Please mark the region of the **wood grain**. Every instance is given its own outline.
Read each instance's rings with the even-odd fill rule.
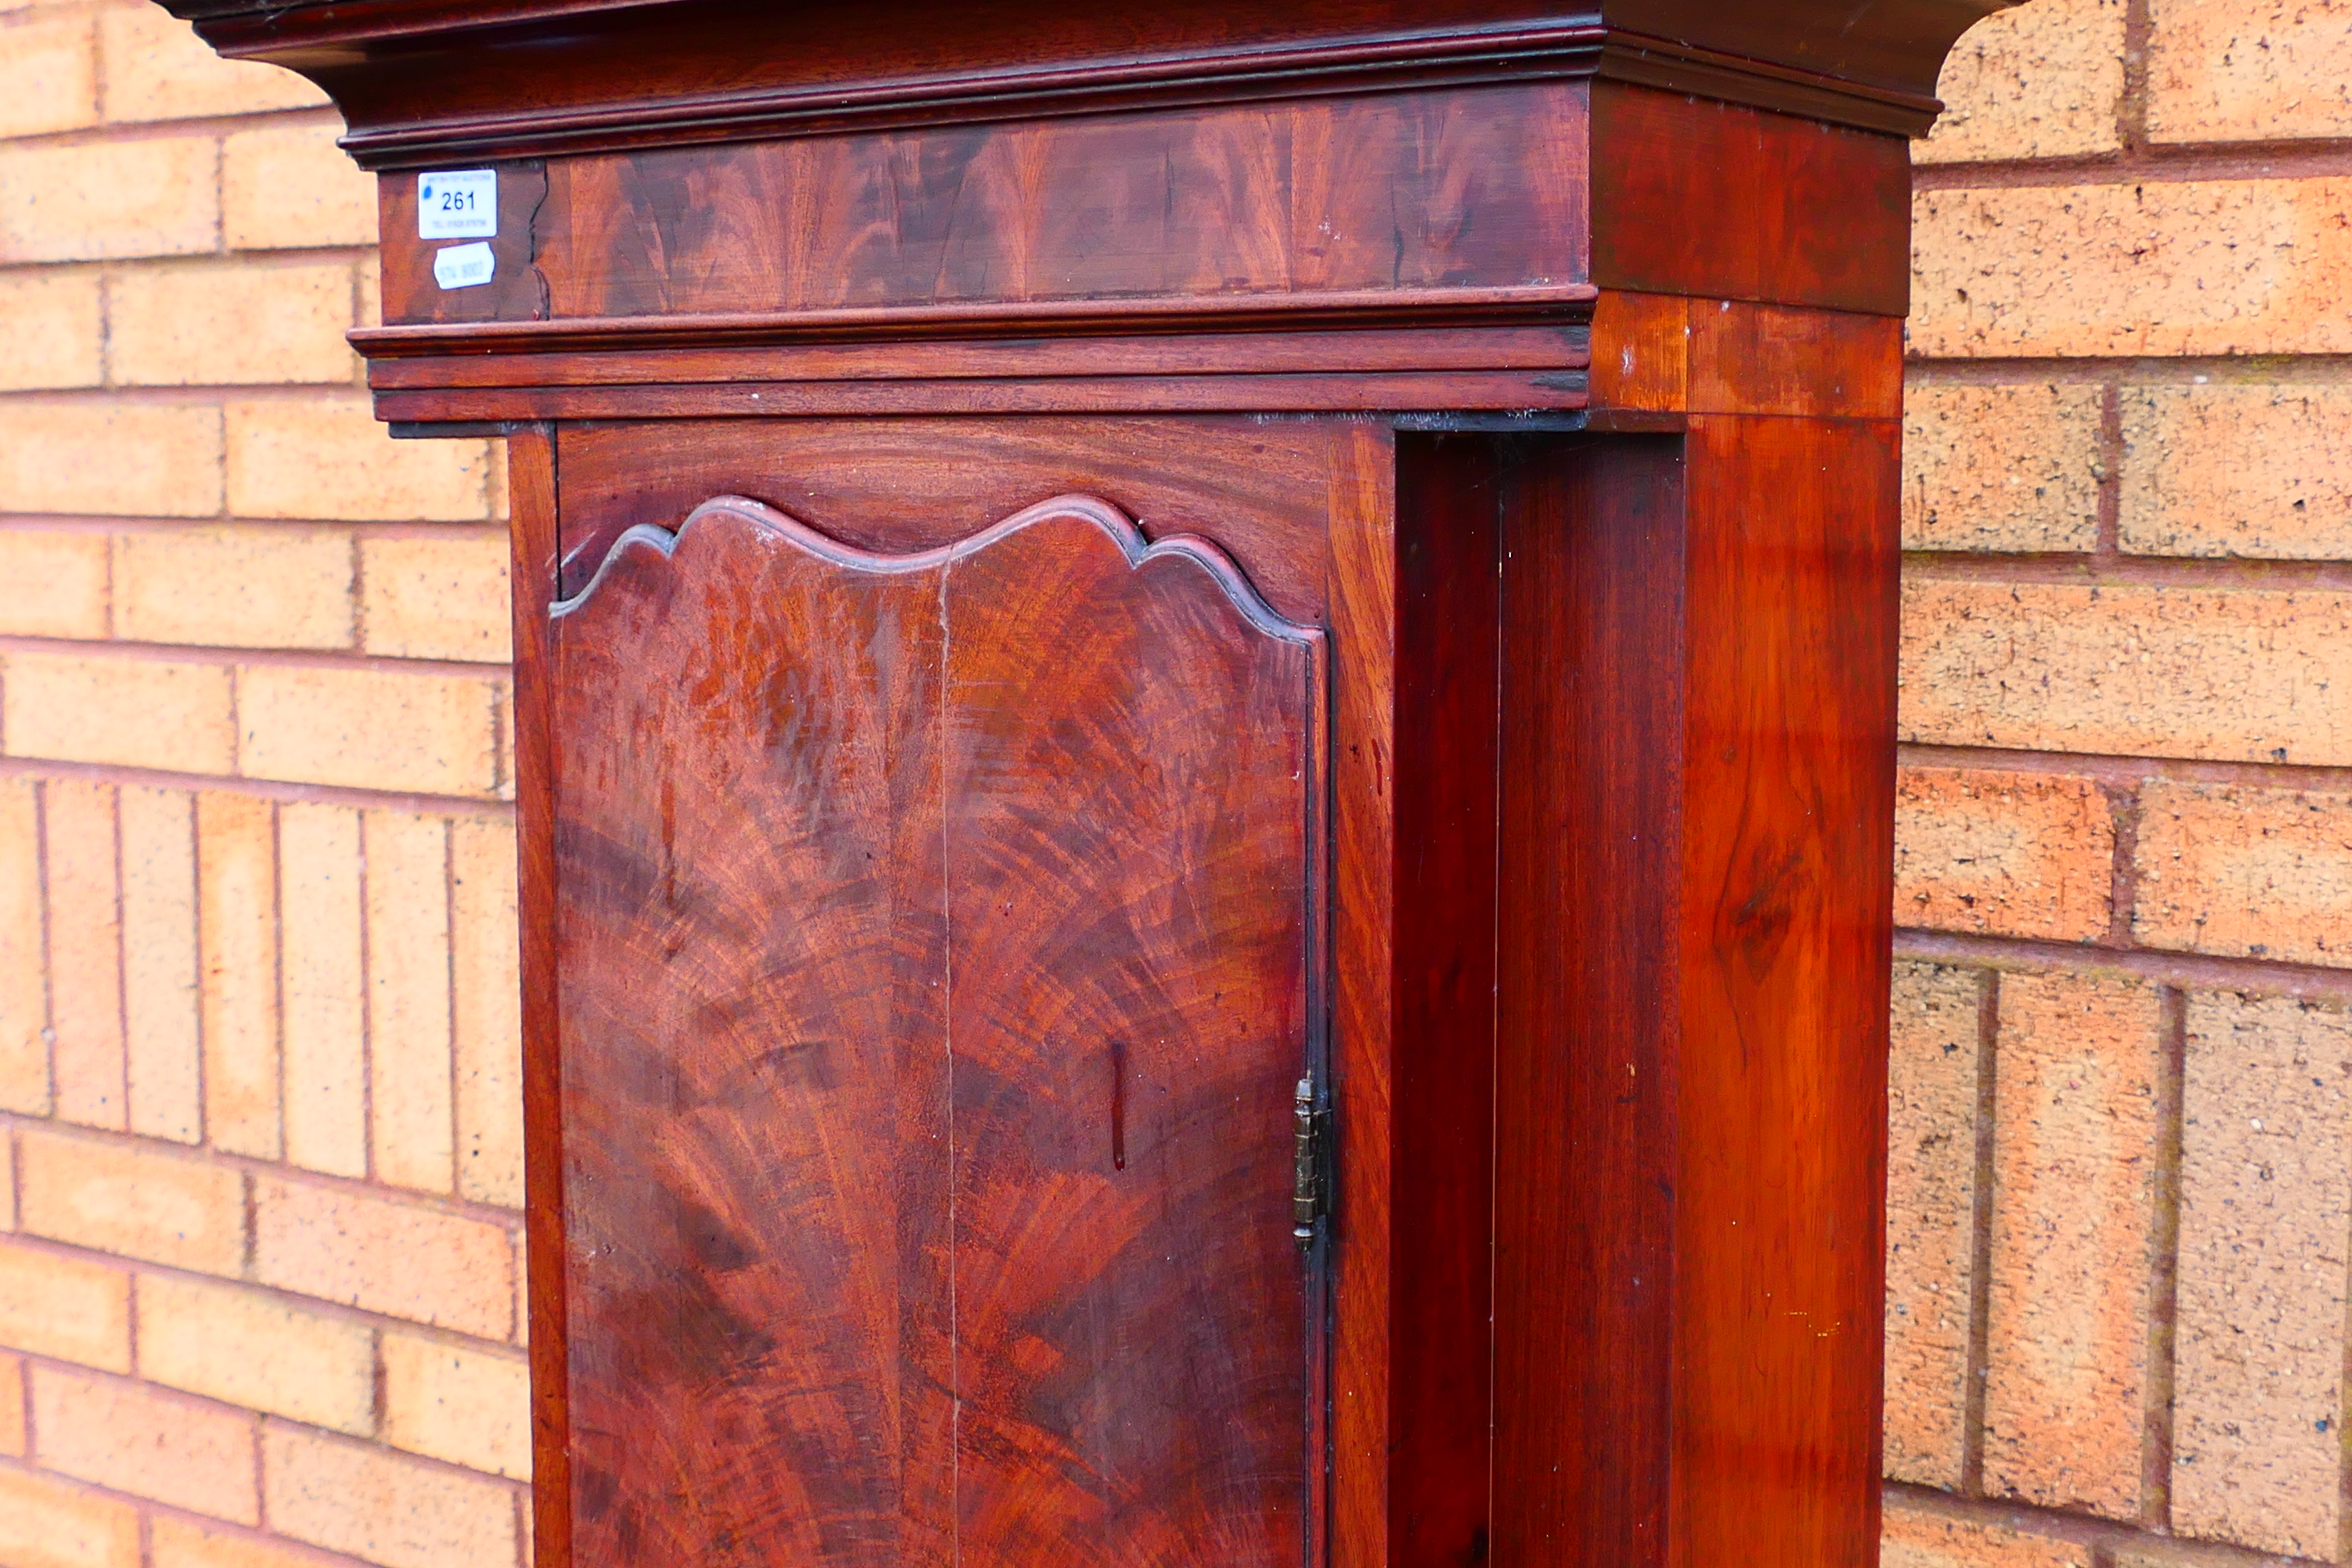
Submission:
[[[1933,121],[1937,67],[1955,38],[2001,0],[1790,0],[1770,7],[1728,7],[1698,0],[1616,0],[1572,8],[1512,0],[1296,0],[1273,7],[1217,0],[1171,0],[1141,18],[1061,0],[975,9],[939,0],[886,0],[829,11],[785,11],[748,0],[167,0],[226,53],[295,68],[325,88],[341,112],[354,150],[370,166],[950,123],[1016,115],[1052,117],[1244,98],[1292,97],[1593,73],[1913,136]]]
[[[562,489],[567,526],[563,592],[577,593],[622,532],[637,524],[673,528],[707,495],[724,492],[754,497],[850,545],[882,554],[938,549],[1050,497],[1080,492],[1097,495],[1135,519],[1150,538],[1182,532],[1211,537],[1283,616],[1309,626],[1325,622],[1327,557],[1325,521],[1345,485],[1336,454],[1351,450],[1368,424],[1354,420],[1268,420],[1209,416],[1165,418],[894,419],[621,423],[566,428]]]
[[[1886,996],[1890,963],[1899,431],[1895,423],[1708,416],[1692,421],[1685,820],[1679,946],[1682,1060],[1676,1086],[1680,1149],[1676,1214],[1673,1509],[1682,1563],[1740,1561],[1765,1568],[1865,1568],[1876,1560],[1883,1276]]]
[[[728,320],[663,318],[614,321],[530,323],[496,335],[478,328],[394,327],[357,331],[352,341],[371,356],[370,384],[381,391],[442,387],[646,386],[677,381],[696,383],[1204,376],[1466,370],[1556,371],[1584,368],[1589,356],[1588,302],[1563,298],[1573,290],[1546,290],[1546,303],[1520,302],[1517,310],[1568,324],[1492,326],[1487,318],[1517,312],[1507,295],[1453,311],[1436,298],[1416,300],[1414,321],[1375,326],[1309,325],[1269,331],[1243,312],[1236,321],[1208,310],[1172,324],[1135,310],[1120,334],[1081,318],[1066,336],[1048,332],[1073,323],[1027,313],[973,321],[927,310],[762,316]],[[1300,312],[1311,321],[1380,319],[1397,310],[1393,299],[1380,312]],[[959,336],[974,326],[1006,336]],[[1444,325],[1448,314],[1460,314],[1465,324]]]
[[[1502,857],[1496,1209],[1496,1545],[1497,1561],[1862,1566],[1874,1560],[1886,963],[1890,932],[1895,444],[1894,422],[1704,415],[1684,437],[1530,437],[1508,468],[1504,489]]]
[[[514,244],[545,281],[546,314],[559,319],[835,310],[917,304],[1268,296],[1574,284],[1586,279],[1585,89],[1577,82],[915,131],[581,157],[548,164],[546,201]],[[431,279],[433,243],[415,238],[412,226],[386,228],[383,259],[387,323],[471,319],[477,290],[440,291]]]
[[[1395,1563],[1476,1564],[1489,1557],[1490,1453],[1494,1391],[1492,1265],[1495,1139],[1497,668],[1496,596],[1502,574],[1494,440],[1477,436],[1401,437],[1397,458],[1395,721],[1400,738],[1392,784],[1398,850],[1392,868],[1395,923],[1388,953],[1394,1023],[1390,1138],[1398,1178],[1391,1190],[1389,1557]]]
[[[558,433],[550,426],[514,430],[508,437],[517,820],[520,1005],[523,1053],[527,1258],[533,1466],[533,1536],[541,1562],[555,1568],[571,1563],[571,1493],[565,1221],[562,1196],[563,1122],[556,925],[559,889],[554,858],[552,694],[548,608],[557,595],[561,548],[556,478]]]
[[[1301,414],[1576,411],[1587,405],[1584,372],[1577,371],[1090,377],[1024,380],[860,381],[658,384],[616,387],[471,389],[381,392],[373,399],[377,417],[394,423],[542,421],[949,415],[1218,413]]]
[[[1496,1304],[1495,1559],[1501,1563],[1664,1564],[1669,1558],[1671,1329],[1680,1016],[1674,1005],[1681,787],[1685,521],[1681,438],[1524,441],[1502,479],[1501,763],[1499,929],[1494,1255]]]
[[[706,505],[678,534],[632,532],[555,622],[559,916],[573,1538],[589,1562],[1299,1562],[1309,1520],[1307,1292],[1287,1229],[1289,1086],[1309,1061],[1308,868],[1320,811],[1321,635],[1277,617],[1213,546],[1143,536],[1100,502],[1059,500],[932,552],[881,557],[844,545],[751,501]]]
[[[523,421],[512,447],[538,1554],[542,1565],[1126,1563],[1864,1568],[1874,1548],[1900,321],[1906,301],[1907,157],[1947,47],[1995,0],[1604,0],[1580,9],[1522,0],[1172,0],[1146,11],[892,0],[829,8],[710,0],[168,0],[236,56],[287,64],[327,86],[380,186],[387,327],[358,333],[382,416],[404,422]],[[496,282],[439,290],[405,170],[497,165]],[[1304,1261],[1288,1238],[1290,1086],[1328,1067],[1339,1209]]]
[[[1603,288],[1833,308],[1900,318],[1907,312],[1910,180],[1908,145],[1900,138],[1618,83],[1595,83],[1591,103],[1591,279]]]
[[[1334,1320],[1331,1443],[1331,1562],[1341,1568],[1373,1568],[1389,1561],[1392,1409],[1390,1370],[1396,1332],[1390,1284],[1396,1262],[1392,1192],[1401,1176],[1391,1137],[1396,1045],[1392,961],[1396,908],[1394,771],[1400,741],[1395,704],[1397,590],[1395,436],[1385,426],[1356,425],[1330,461],[1328,617],[1332,631],[1334,829],[1332,872],[1333,1043],[1339,1195],[1333,1227]]]

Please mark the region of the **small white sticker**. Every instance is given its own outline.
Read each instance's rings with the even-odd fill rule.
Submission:
[[[425,173],[418,176],[418,220],[420,238],[494,237],[498,234],[497,173],[493,168],[477,170]]]
[[[487,243],[478,242],[441,249],[435,253],[434,272],[438,286],[445,290],[467,288],[489,283],[495,275],[495,256],[492,247]]]

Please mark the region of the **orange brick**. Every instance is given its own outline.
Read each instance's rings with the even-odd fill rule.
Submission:
[[[509,544],[503,533],[468,531],[442,538],[368,539],[361,544],[366,650],[383,656],[509,663],[511,659],[511,616],[509,595]]]
[[[224,773],[233,771],[235,743],[229,669],[225,666],[106,653],[76,654],[17,651],[0,658],[0,679],[5,679],[5,732],[12,755],[146,767],[182,772]]]
[[[25,1363],[20,1357],[0,1354],[0,1454],[19,1458],[26,1454],[27,1440],[25,1419]]]
[[[80,1137],[28,1127],[19,1132],[19,1228],[26,1234],[142,1259],[217,1274],[236,1274],[242,1267],[245,1249],[242,1174],[233,1168],[147,1146]]]
[[[247,517],[410,521],[475,521],[488,517],[488,447],[482,441],[394,442],[375,421],[365,397],[344,400],[261,400],[229,404],[226,413],[228,490],[231,510]]]
[[[511,803],[516,797],[517,769],[514,746],[517,726],[514,707],[514,693],[510,683],[501,682],[498,688],[495,700],[497,742],[496,773],[499,781],[495,793],[499,799]]]
[[[0,149],[0,263],[50,262],[190,254],[215,250],[219,230],[215,174],[218,143],[207,135]]]
[[[1961,1483],[1969,1330],[1982,976],[1976,971],[1903,963],[1895,968],[1890,1060],[1885,1383],[1883,1473],[1893,1479],[1954,1489]]]
[[[509,453],[506,441],[493,439],[489,444],[490,456],[489,480],[492,520],[502,524],[510,520],[510,501]]]
[[[2134,921],[2135,939],[2147,946],[2341,966],[2352,952],[2352,796],[2190,782],[2154,781],[2144,787],[2137,859],[2139,879]]]
[[[2240,1548],[2200,1542],[2180,1537],[2135,1533],[2116,1537],[2108,1545],[2108,1560],[2115,1568],[2297,1568],[2292,1563],[2269,1556],[2251,1557]]]
[[[128,271],[115,279],[110,306],[109,348],[116,381],[126,384],[216,385],[350,382],[355,361],[342,335],[353,323],[353,272],[342,260],[268,266],[242,258],[234,262]]]
[[[1908,551],[2086,552],[2095,544],[2097,526],[2098,443],[2103,394],[2096,386],[2054,384],[2011,386],[1914,385],[1906,389],[1904,441],[1904,547]]]
[[[301,77],[275,67],[225,60],[194,34],[193,27],[155,7],[133,6],[105,11],[100,22],[105,80],[104,116],[110,121],[136,121],[239,114],[326,103],[326,96]]]
[[[2337,673],[2352,666],[2352,592],[1989,583],[1915,577],[1904,589],[1901,727],[1906,741],[2027,749],[2319,764],[2352,763],[2352,685]]]
[[[101,639],[109,636],[109,539],[103,533],[32,529],[0,529],[0,631],[21,636]]]
[[[2172,1501],[2173,1525],[2183,1532],[2267,1552],[2326,1561],[2336,1557],[2346,1519],[2341,1488],[2347,1282],[2341,1247],[2352,1226],[2352,1021],[2342,1010],[2285,999],[2197,993],[2189,996],[2184,1075]]]
[[[452,825],[452,965],[459,1192],[467,1198],[518,1208],[522,1206],[521,1049],[515,844],[510,823],[459,820]]]
[[[1926,357],[2312,353],[2352,351],[2352,316],[2341,304],[2352,286],[2352,254],[2336,240],[2352,196],[2352,178],[2314,177],[1920,191],[1916,196],[1910,353]]]
[[[2030,1533],[2003,1521],[1963,1518],[1889,1499],[1883,1519],[1881,1568],[2092,1568],[2095,1559],[2089,1544]]]
[[[512,1251],[505,1227],[406,1202],[263,1177],[257,1183],[257,1229],[255,1274],[260,1281],[323,1300],[484,1338],[508,1339],[512,1331]]]
[[[18,404],[0,407],[0,511],[174,517],[212,516],[222,505],[222,417],[216,409],[201,405]]]
[[[361,326],[383,325],[382,273],[380,252],[372,252],[362,259],[358,270],[360,293],[357,319]],[[494,461],[489,475],[493,494],[492,516],[502,521],[506,514],[498,508],[503,486],[500,465]]]
[[[140,1568],[138,1513],[126,1503],[84,1492],[63,1482],[19,1470],[0,1468],[0,1560],[13,1568]]]
[[[375,1447],[271,1425],[265,1429],[268,1510],[275,1531],[389,1568],[512,1568],[517,1552],[513,1493],[501,1484],[412,1460]]]
[[[285,1143],[287,1159],[310,1169],[351,1176],[363,1176],[368,1167],[359,816],[355,811],[327,805],[294,805],[279,811],[280,936],[283,945]]]
[[[2114,823],[2103,794],[2091,780],[2063,775],[1916,767],[1901,770],[1896,814],[1896,921],[1903,926],[2080,942],[2105,935],[2110,923]]]
[[[2126,552],[2172,555],[2333,559],[2347,553],[2342,522],[2352,511],[2352,483],[2343,476],[2352,465],[2352,389],[2331,386],[2190,386],[2135,389],[2121,401],[2125,445],[2120,500],[2120,541]]]
[[[252,1417],[201,1405],[116,1378],[47,1366],[36,1366],[30,1377],[37,1462],[47,1469],[122,1491],[250,1525],[259,1520]]]
[[[2333,9],[2275,0],[2152,0],[2147,116],[2150,138],[2158,142],[2254,142],[2352,135],[2352,43]]]
[[[118,636],[146,642],[237,647],[346,648],[352,645],[352,550],[348,536],[335,530],[294,530],[278,527],[224,527],[122,532],[115,537],[114,575]]]
[[[376,178],[357,167],[336,143],[339,126],[319,124],[257,129],[229,135],[222,146],[223,226],[226,243],[231,250],[329,246],[373,246],[377,238]]]
[[[120,1269],[0,1239],[0,1345],[109,1371],[127,1373],[131,1370],[130,1275]]]
[[[443,818],[370,811],[362,816],[366,881],[366,926],[373,1170],[377,1179],[400,1186],[446,1193],[454,1187],[454,1162],[447,825]]]
[[[151,1521],[151,1568],[357,1568],[354,1560],[325,1554],[274,1538],[159,1514]]]
[[[135,1289],[140,1372],[152,1381],[230,1404],[356,1435],[370,1435],[375,1426],[373,1334],[358,1322],[300,1308],[261,1291],[240,1286],[150,1275],[139,1279]]]
[[[99,110],[91,21],[86,14],[57,17],[37,17],[0,28],[0,137],[27,136],[79,128],[97,122]]]
[[[56,1113],[67,1121],[116,1130],[127,1125],[124,1047],[121,1007],[121,955],[115,793],[112,786],[53,779],[43,785],[47,893],[47,968],[50,980],[51,1057]]]
[[[274,808],[266,801],[217,791],[196,795],[196,818],[205,1100],[207,1141],[231,1152],[274,1160],[280,1154],[278,938]]]
[[[0,1110],[43,1117],[51,1111],[37,795],[31,781],[0,777]]]
[[[0,337],[9,344],[9,353],[0,359],[0,390],[59,389],[96,386],[103,380],[101,306],[99,280],[94,272],[57,275],[36,273],[0,279]],[[0,31],[0,61],[5,62],[8,34]],[[5,82],[0,82],[0,105],[6,102]],[[0,79],[5,77],[5,63],[0,63]]]
[[[129,1129],[137,1134],[190,1143],[202,1140],[202,1074],[197,1000],[197,936],[193,798],[184,791],[126,787],[120,792],[123,941],[123,997],[127,1057]]]
[[[2158,1000],[2153,988],[2127,982],[2064,974],[2000,977],[1984,1466],[1987,1491],[2124,1519],[2138,1514],[2153,1240],[2154,1173],[2158,1152]]]
[[[383,1346],[384,1374],[384,1440],[393,1446],[491,1474],[527,1480],[530,1473],[529,1369],[521,1355],[450,1345],[407,1333],[386,1332]]]
[[[247,776],[449,795],[489,796],[499,785],[494,725],[501,683],[489,678],[381,668],[250,666],[240,668],[238,687],[242,770]]]
[[[1989,16],[1970,28],[1945,60],[1937,89],[1947,108],[1927,140],[1914,143],[1914,161],[1921,163],[2057,157],[2110,152],[2121,146],[2119,120],[2124,84],[2124,5],[2121,0],[2042,0],[2035,5]]]

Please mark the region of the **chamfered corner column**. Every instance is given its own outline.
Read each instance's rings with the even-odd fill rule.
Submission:
[[[1503,472],[1496,1088],[1495,1552],[1498,1563],[1716,1563],[1866,1568],[1877,1556],[1886,1002],[1890,947],[1898,542],[1899,321],[1890,317],[1645,295],[1602,302],[1594,358],[1622,372],[1601,394],[1633,432],[1530,444]]]

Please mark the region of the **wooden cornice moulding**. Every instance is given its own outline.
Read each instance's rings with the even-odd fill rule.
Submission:
[[[226,56],[293,68],[325,89],[347,120],[346,146],[363,165],[381,169],[618,149],[1523,80],[1610,78],[1875,130],[1916,135],[1934,121],[1936,74],[1960,32],[2010,0],[1793,0],[1735,5],[1710,0],[1615,0],[1572,9],[1510,0],[1327,0],[1274,7],[1195,2],[1160,7],[1143,24],[1115,7],[1041,2],[1020,7],[905,0],[828,7],[732,0],[163,0]]]
[[[486,353],[668,348],[719,348],[807,341],[874,343],[912,340],[944,342],[1008,338],[1038,339],[1253,331],[1264,327],[1307,331],[1448,326],[1588,325],[1600,290],[1588,283],[1512,288],[1180,296],[1128,300],[1076,299],[759,312],[567,318],[482,324],[413,325],[362,329],[352,336],[373,358],[402,358],[456,351]]]

